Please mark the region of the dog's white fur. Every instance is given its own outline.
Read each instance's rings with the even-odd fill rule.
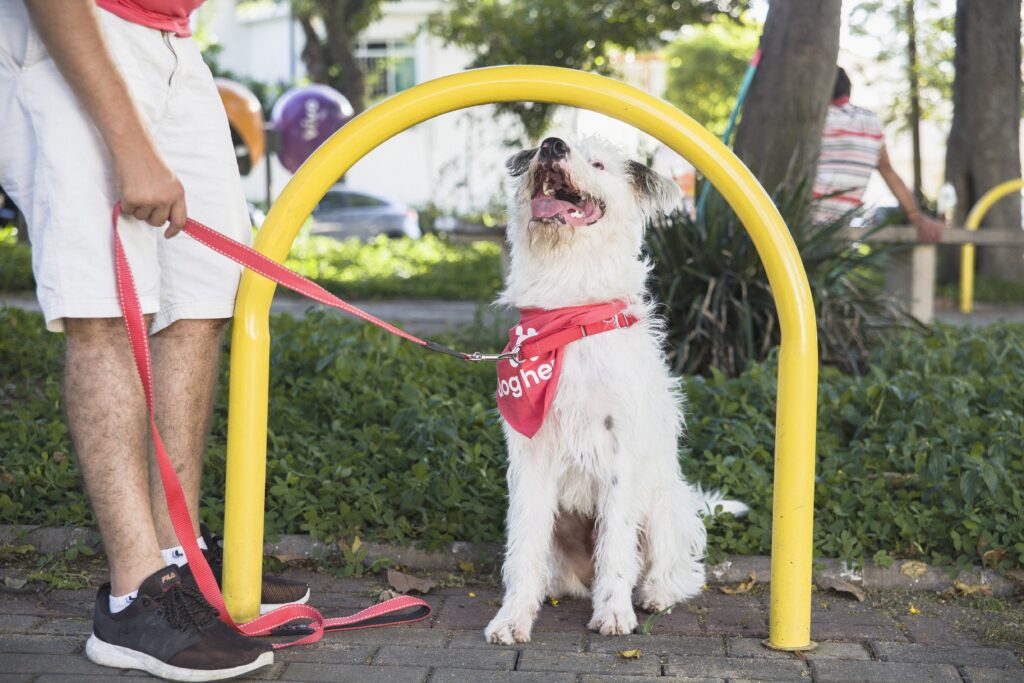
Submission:
[[[621,152],[597,137],[572,142],[562,168],[574,186],[601,203],[604,215],[593,224],[579,227],[534,219],[531,206],[540,158],[528,150],[516,155],[507,162],[514,176],[508,232],[512,267],[499,303],[512,307],[555,308],[627,299],[627,312],[641,319],[633,326],[584,338],[566,347],[557,392],[541,430],[530,440],[504,424],[509,457],[508,480],[510,503],[507,520],[507,546],[503,569],[505,592],[502,607],[484,631],[491,643],[529,642],[535,617],[545,596],[592,596],[593,615],[588,627],[603,634],[627,634],[638,625],[631,594],[637,585],[640,605],[647,611],[660,611],[701,592],[704,581],[705,528],[700,515],[717,505],[740,514],[746,507],[689,485],[683,478],[678,461],[678,442],[684,427],[682,395],[678,379],[671,374],[662,351],[662,324],[644,290],[650,264],[640,255],[645,223],[656,212],[669,212],[681,203],[682,196],[676,184],[625,158]],[[560,511],[596,518],[592,585],[586,586],[552,538]]]

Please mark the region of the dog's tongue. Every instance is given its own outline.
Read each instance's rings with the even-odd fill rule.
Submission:
[[[531,204],[532,216],[536,219],[548,219],[560,217],[565,223],[577,226],[589,225],[600,217],[600,211],[598,207],[589,201],[581,208],[569,202],[545,195],[540,195],[532,199]]]

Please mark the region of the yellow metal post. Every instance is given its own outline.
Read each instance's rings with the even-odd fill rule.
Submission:
[[[537,101],[585,108],[622,120],[658,139],[690,161],[721,192],[748,230],[767,272],[779,314],[782,340],[780,346],[773,529],[770,645],[781,649],[809,648],[815,435],[818,361],[815,318],[809,286],[797,249],[775,206],[750,172],[718,139],[672,105],[628,85],[598,75],[554,67],[522,66],[472,70],[427,82],[396,95],[353,119],[316,151],[292,179],[270,211],[254,247],[272,259],[283,261],[299,228],[323,195],[353,164],[384,141],[430,118],[467,107],[507,101]],[[258,608],[266,450],[269,306],[275,286],[253,273],[244,273],[236,307],[231,372],[226,514],[225,595],[233,617],[254,617]]]
[[[970,211],[965,222],[965,229],[973,231],[977,231],[984,217],[994,204],[1005,196],[1024,188],[1024,179],[1016,179],[1003,182],[996,186],[983,195]],[[973,300],[975,265],[975,246],[971,244],[964,244],[961,249],[960,290],[960,310],[964,313],[971,313],[973,306]]]

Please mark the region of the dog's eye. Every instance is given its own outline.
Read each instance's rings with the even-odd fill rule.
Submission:
[[[593,167],[599,170],[604,170],[605,167],[603,163],[599,161],[594,161],[590,163]]]

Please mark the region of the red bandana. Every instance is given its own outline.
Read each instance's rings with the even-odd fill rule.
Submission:
[[[520,324],[510,329],[510,340],[503,352],[520,349],[519,357],[525,360],[502,360],[497,363],[497,404],[504,418],[517,431],[530,439],[539,430],[554,398],[560,372],[564,346],[575,340],[595,334],[632,325],[637,319],[622,313],[628,304],[623,299],[612,302],[548,310],[533,308],[520,310]]]

